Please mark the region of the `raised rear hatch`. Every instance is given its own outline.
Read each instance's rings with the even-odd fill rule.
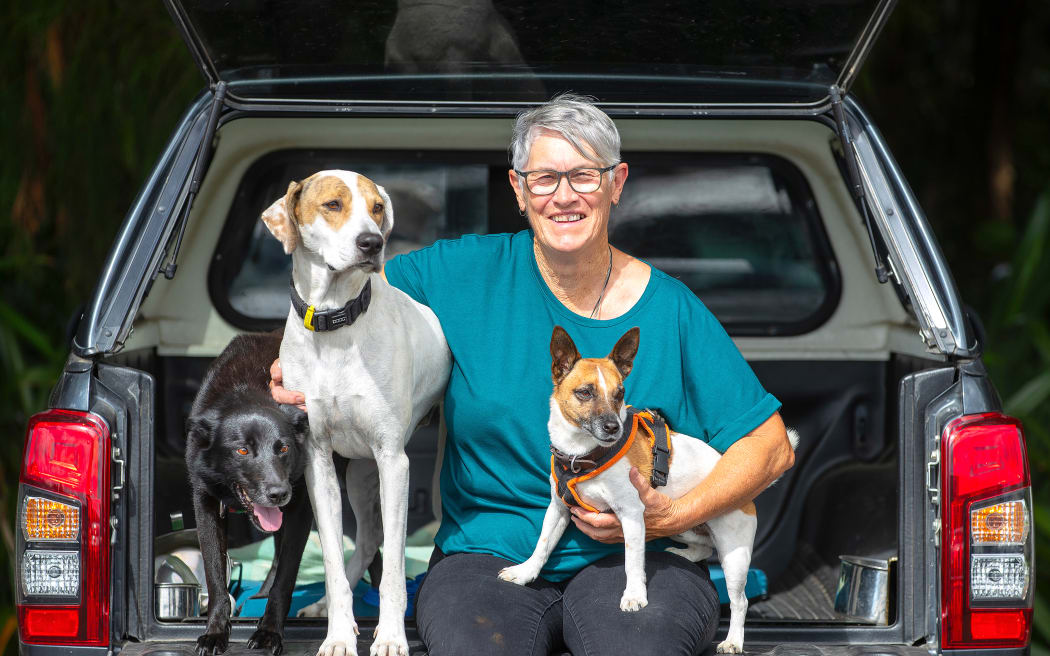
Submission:
[[[258,0],[165,0],[209,82],[227,81],[230,101],[351,103],[444,102],[473,105],[538,102],[564,91],[592,94],[602,103],[643,104],[823,106],[831,84],[848,90],[896,0],[666,0],[658,2],[614,2],[602,1],[536,3],[507,0],[365,0],[354,2],[323,0],[306,5]]]

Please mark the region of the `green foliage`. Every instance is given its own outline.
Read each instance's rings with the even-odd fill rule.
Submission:
[[[0,653],[14,656],[18,643],[4,631],[13,617],[12,533],[18,466],[27,418],[44,407],[68,351],[67,325],[78,304],[89,299],[108,247],[134,195],[167,140],[178,117],[203,83],[161,2],[143,2],[35,0],[0,4],[0,32],[5,44],[0,53],[4,91],[0,98],[0,233],[0,434],[0,555]]]

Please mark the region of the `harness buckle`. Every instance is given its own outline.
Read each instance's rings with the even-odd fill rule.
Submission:
[[[316,330],[313,324],[313,319],[315,308],[312,304],[307,309],[304,318],[304,326],[308,329],[312,331]]]
[[[651,484],[654,488],[666,485],[669,468],[669,451],[658,444],[654,449],[653,458],[653,467],[651,479]]]
[[[669,471],[670,448],[669,443],[669,434],[666,422],[657,414],[653,413],[654,420],[652,424],[653,434],[653,444],[652,448],[653,466],[650,482],[654,488],[666,485]]]

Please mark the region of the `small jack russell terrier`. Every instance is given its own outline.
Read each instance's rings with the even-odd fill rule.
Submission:
[[[373,656],[408,656],[404,619],[407,601],[404,568],[410,464],[404,446],[421,420],[441,398],[450,373],[451,355],[435,313],[387,283],[380,275],[385,245],[393,226],[393,208],[385,190],[363,175],[349,171],[325,170],[289,185],[286,193],[262,213],[261,220],[292,256],[291,307],[280,350],[285,387],[305,393],[311,431],[305,445],[307,486],[318,526],[325,572],[328,632],[317,656],[356,656],[358,627],[353,617],[351,587],[359,579],[382,543],[384,552],[379,617],[370,652]],[[357,522],[357,548],[344,569],[340,491],[332,456],[334,452],[351,459],[347,472],[347,494]]]
[[[523,585],[535,580],[570,521],[570,505],[578,505],[594,512],[613,511],[622,524],[626,553],[625,566],[627,583],[619,605],[622,611],[637,611],[646,606],[644,506],[628,477],[632,465],[671,498],[679,498],[708,476],[721,455],[703,440],[670,431],[657,413],[635,410],[624,403],[623,381],[630,372],[639,344],[639,328],[632,328],[618,340],[608,357],[582,359],[571,337],[559,326],[554,327],[551,344],[553,391],[550,401],[551,478],[552,500],[546,511],[536,549],[525,563],[501,570],[500,579]],[[742,653],[744,620],[748,603],[744,592],[757,524],[754,502],[671,538],[689,546],[668,550],[695,562],[707,558],[716,550],[725,574],[731,611],[728,638],[717,646],[717,653]],[[797,444],[797,434],[789,429],[792,448]]]

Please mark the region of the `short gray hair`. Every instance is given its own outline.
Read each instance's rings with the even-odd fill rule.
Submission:
[[[582,156],[595,160],[604,167],[620,163],[620,135],[613,121],[602,111],[595,106],[596,98],[566,93],[557,96],[548,102],[519,114],[514,127],[510,150],[511,163],[515,170],[522,170],[527,163],[532,142],[543,129],[560,133]]]

